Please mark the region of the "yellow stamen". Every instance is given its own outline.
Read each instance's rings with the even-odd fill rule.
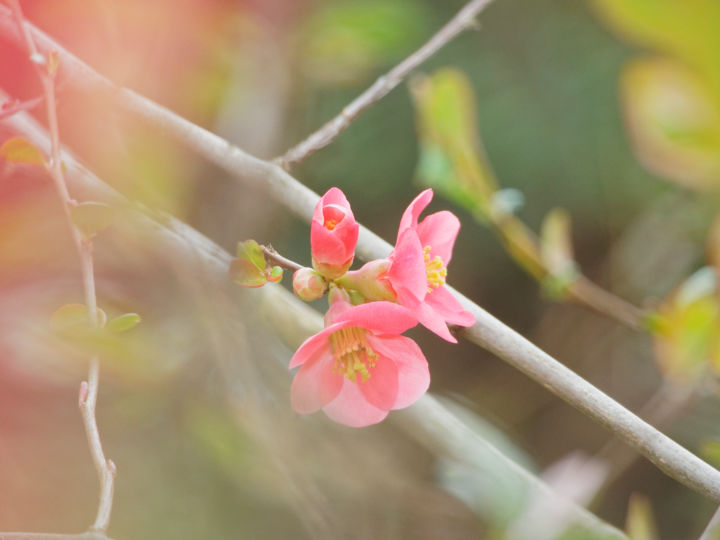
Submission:
[[[338,330],[330,335],[330,341],[335,359],[333,372],[343,375],[351,381],[356,382],[359,373],[362,382],[366,382],[370,377],[370,369],[374,367],[378,356],[368,343],[365,329],[358,327],[351,327]]]
[[[429,293],[441,286],[445,285],[447,270],[444,265],[442,259],[437,255],[431,259],[430,255],[431,247],[426,245],[423,249],[426,269],[427,282],[428,286],[427,291]]]
[[[335,220],[326,220],[324,223],[325,228],[326,228],[331,231],[336,227],[337,223]]]

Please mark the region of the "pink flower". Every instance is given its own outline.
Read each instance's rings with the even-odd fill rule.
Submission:
[[[334,286],[330,296],[331,307],[326,316],[326,328],[303,343],[290,361],[290,368],[301,366],[294,378],[291,389],[292,406],[298,413],[307,414],[321,409],[334,421],[353,427],[361,427],[377,423],[384,419],[390,410],[408,407],[427,391],[430,379],[427,362],[418,345],[412,340],[399,334],[417,324],[416,318],[405,308],[390,302],[372,302],[356,306],[350,304],[346,293]]]
[[[449,211],[442,211],[431,214],[418,223],[419,216],[432,199],[433,193],[430,188],[417,195],[402,216],[395,248],[388,258],[370,262],[357,271],[347,273],[340,281],[343,286],[356,289],[368,300],[387,300],[396,302],[410,309],[421,324],[448,341],[455,343],[455,339],[449,331],[447,324],[470,326],[475,322],[473,315],[462,308],[459,302],[445,287],[447,268],[452,256],[452,249],[460,227],[459,219]]]
[[[311,225],[311,247],[313,267],[328,280],[333,280],[343,275],[348,269],[352,263],[359,232],[359,227],[355,220],[348,201],[340,189],[333,187],[321,198],[315,208]]]

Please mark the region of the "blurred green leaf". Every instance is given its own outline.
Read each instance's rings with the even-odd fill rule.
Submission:
[[[104,326],[107,320],[107,316],[103,310],[98,307],[98,327],[93,327],[90,321],[87,307],[83,304],[66,304],[57,309],[51,316],[49,322],[51,330],[57,334],[68,335],[78,332],[83,333],[90,331],[94,331]]]
[[[713,269],[707,267],[698,271],[685,281],[658,310],[655,339],[656,358],[661,371],[666,378],[676,383],[693,383],[706,373],[708,366],[718,370],[720,366],[718,355],[720,351],[720,307],[717,294],[717,281]]]
[[[630,497],[626,522],[626,532],[630,540],[657,540],[658,536],[650,502],[646,496],[634,492]]]
[[[580,275],[573,253],[570,218],[566,211],[556,208],[548,213],[542,223],[540,243],[541,260],[548,274],[543,283],[547,293],[556,298],[562,297],[568,286],[575,282]]]
[[[595,0],[595,5],[600,16],[626,38],[648,48],[648,46],[678,59],[698,70],[716,89],[720,89],[720,13],[720,3],[703,0]]]
[[[9,162],[18,163],[40,165],[44,165],[46,162],[42,152],[28,141],[21,137],[12,137],[5,142],[0,148],[0,155]]]
[[[118,333],[127,331],[137,326],[142,320],[138,314],[134,313],[126,313],[110,320],[107,325],[107,330]]]
[[[422,5],[409,0],[345,0],[340,1],[320,3],[305,22],[301,31],[301,52],[297,57],[302,59],[305,73],[322,84],[345,84],[354,83],[364,78],[379,65],[386,64],[407,55],[418,44],[425,34],[427,17]]]
[[[624,70],[621,81],[621,88],[629,129],[638,156],[647,168],[660,175],[685,185],[699,189],[720,188],[720,102],[707,83],[693,71],[676,62],[662,59],[647,59],[631,62]]]
[[[87,201],[72,207],[70,213],[72,221],[86,239],[88,239],[112,225],[116,215],[115,210],[107,204],[98,202]]]
[[[478,135],[475,100],[473,89],[467,77],[462,71],[451,68],[439,69],[429,76],[415,76],[410,83],[416,110],[416,121],[420,145],[420,155],[416,174],[422,183],[437,189],[445,196],[482,217],[491,211],[491,198],[498,188],[488,165]]]

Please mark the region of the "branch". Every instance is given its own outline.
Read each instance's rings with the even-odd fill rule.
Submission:
[[[375,83],[344,108],[338,115],[277,159],[284,169],[289,170],[291,166],[299,164],[312,154],[332,143],[359,115],[372,105],[380,100],[401,83],[403,79],[425,61],[466,29],[474,26],[478,15],[493,0],[471,0],[458,13],[420,48],[402,61],[386,74],[377,79]]]
[[[523,487],[526,492],[538,494],[560,504],[569,506],[574,523],[610,539],[627,539],[623,533],[576,504],[560,497],[543,481],[509,458],[486,439],[430,395],[426,395],[411,407],[390,416],[389,420],[412,437],[435,453],[473,466],[482,472],[502,471],[502,476]],[[156,221],[88,171],[67,152],[62,156],[68,170],[67,177],[74,191],[81,191],[93,199],[107,203],[119,209],[123,217],[116,226],[129,226],[136,235],[138,230],[159,250],[164,250],[164,256],[187,268],[197,269],[197,274],[205,276],[219,287],[227,284],[227,269],[233,256],[196,230],[171,216],[159,214]],[[261,288],[240,291],[252,296],[258,313],[272,321],[281,339],[293,348],[322,328],[322,315],[280,286],[269,284]],[[47,138],[42,129],[28,115],[20,114],[5,123],[41,148],[47,147]],[[107,540],[99,535],[97,540]]]
[[[71,218],[70,209],[74,202],[70,197],[65,180],[62,164],[55,94],[55,75],[57,66],[51,66],[50,54],[40,54],[29,29],[24,20],[19,0],[10,0],[10,5],[16,25],[23,37],[29,58],[34,65],[42,83],[50,136],[50,149],[51,159],[49,170],[64,211],[64,215],[80,259],[85,302],[92,326],[99,326],[92,253],[92,241],[84,237]],[[98,510],[92,530],[105,532],[108,526],[112,507],[114,480],[116,469],[114,463],[106,458],[103,451],[96,419],[95,411],[99,380],[99,360],[97,356],[90,358],[89,365],[88,381],[81,383],[79,405],[91,454],[99,478],[100,488]]]
[[[0,107],[0,120],[22,111],[27,111],[31,110],[40,104],[44,98],[42,95],[41,96],[24,101],[14,100],[10,100],[4,103]]]
[[[267,260],[271,261],[273,264],[289,270],[295,271],[299,270],[303,268],[303,266],[279,254],[275,249],[270,246],[260,245],[261,248]]]
[[[712,467],[660,432],[458,292],[448,287],[467,309],[473,313],[477,322],[473,327],[460,331],[460,335],[493,353],[528,376],[583,413],[608,429],[670,476],[706,497],[720,502],[720,473]],[[57,50],[68,77],[68,87],[91,93],[104,92],[111,97],[116,108],[130,113],[166,136],[191,149],[245,184],[264,191],[296,215],[309,223],[319,196],[296,180],[277,164],[264,161],[246,153],[222,138],[194,124],[152,101],[129,90],[117,87],[59,46],[39,30],[33,28],[33,35],[37,42]],[[365,227],[361,227],[357,250],[358,257],[366,260],[387,257],[392,247]],[[16,30],[8,26],[0,8],[0,33],[11,39],[18,39]]]

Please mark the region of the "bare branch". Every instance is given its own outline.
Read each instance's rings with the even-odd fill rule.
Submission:
[[[26,23],[18,0],[9,0],[15,22],[23,38],[30,60],[34,65],[42,83],[50,136],[50,149],[51,159],[49,168],[58,196],[63,204],[64,215],[80,259],[85,300],[91,325],[99,326],[91,240],[85,239],[71,218],[70,209],[73,202],[67,188],[62,165],[55,91],[55,67],[51,67],[49,53],[41,54]],[[103,451],[96,420],[95,411],[99,380],[99,359],[94,357],[89,360],[88,382],[81,385],[80,407],[90,450],[98,475],[100,487],[98,510],[92,530],[106,532],[111,514],[116,467],[112,461],[106,459]]]
[[[471,0],[458,13],[420,48],[397,65],[391,71],[377,79],[375,83],[344,108],[339,114],[305,139],[290,149],[276,160],[287,170],[303,161],[312,154],[332,143],[359,115],[372,105],[380,100],[401,83],[403,79],[421,64],[465,30],[476,25],[476,18],[492,0]]]
[[[478,321],[473,327],[463,330],[459,334],[493,353],[527,375],[565,401],[605,427],[652,462],[665,473],[706,497],[720,502],[720,473],[712,467],[660,432],[458,292],[449,288]],[[104,91],[113,97],[115,106],[136,116],[165,135],[193,150],[245,184],[263,190],[299,217],[310,223],[319,196],[296,180],[278,165],[251,156],[222,138],[190,122],[146,98],[126,89],[118,89],[34,27],[32,33],[38,43],[57,50],[68,77],[68,87],[91,93]],[[362,226],[356,255],[365,260],[387,256],[392,246]],[[8,26],[0,8],[0,33],[18,40],[17,32]]]

